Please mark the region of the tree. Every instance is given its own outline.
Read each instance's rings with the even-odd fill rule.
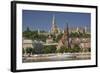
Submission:
[[[72,48],[65,48],[65,52],[67,53],[70,52],[71,53],[72,52]]]
[[[79,37],[80,31],[79,33],[77,32],[71,32],[70,35],[70,37]]]
[[[42,34],[38,34],[38,33],[37,29],[36,31],[23,31],[23,37],[27,38],[28,39],[36,40],[40,40],[45,42],[47,37],[47,36]],[[43,32],[44,32],[44,31],[43,30]]]
[[[43,53],[47,54],[50,53],[55,53],[56,51],[56,46],[55,46],[49,45],[51,46],[45,46],[43,49]]]
[[[38,35],[38,38],[37,39],[42,41],[45,42],[46,42],[46,40],[47,36],[42,34]]]
[[[41,54],[42,53],[43,45],[40,41],[35,41],[37,42],[33,42],[33,48],[34,46],[33,50],[34,48],[33,53],[37,54]]]
[[[23,37],[24,37],[28,39],[32,39],[33,35],[34,34],[30,31],[24,31],[23,33]]]
[[[22,48],[22,52],[24,55],[25,51],[24,48]]]
[[[32,54],[36,54],[34,47],[32,50]]]
[[[56,51],[59,53],[64,53],[66,48],[67,47],[63,46],[61,48]]]
[[[61,39],[63,34],[62,33],[58,35],[57,38],[55,38],[56,43],[57,42]]]
[[[72,48],[71,52],[80,52],[81,50],[81,49],[78,45],[74,45],[74,48]]]
[[[28,55],[30,56],[32,52],[32,48],[28,47],[27,49],[26,47],[26,53],[30,54]]]

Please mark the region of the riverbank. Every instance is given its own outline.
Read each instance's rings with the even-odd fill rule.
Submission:
[[[37,54],[33,55],[32,54],[29,58],[27,55],[22,57],[22,61],[25,63],[30,62],[41,62],[54,61],[63,61],[76,60],[84,60],[91,59],[91,53],[89,52],[85,52],[81,53],[60,53],[46,54],[41,54],[35,55]]]

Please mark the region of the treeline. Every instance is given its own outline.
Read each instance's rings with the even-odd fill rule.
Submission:
[[[56,48],[56,46],[46,46],[38,45],[40,46],[36,45],[35,46],[34,48],[28,48],[24,49],[23,47],[23,53],[24,55],[26,51],[26,54],[34,54],[32,55],[37,54],[44,54],[57,53],[75,53],[82,52],[82,49],[77,45],[74,46],[74,48],[67,48],[64,46],[63,46],[59,49]],[[87,50],[90,51],[90,49]]]
[[[48,35],[40,34],[39,35],[37,30],[35,31],[23,31],[23,37],[28,39],[35,40],[40,40],[44,42],[45,42],[48,37]],[[84,33],[78,32],[71,32],[71,34],[70,32],[68,36],[71,38],[76,37],[83,38],[81,37],[86,38],[90,38],[92,36],[88,33]],[[58,42],[61,38],[63,34],[63,33],[60,34],[56,36],[51,34],[50,34],[55,42]],[[44,33],[46,31],[40,31],[40,33]]]
[[[46,35],[38,34],[38,31],[24,31],[23,33],[23,37],[27,39],[36,40],[40,40],[45,42],[47,37]],[[40,32],[45,32],[43,31],[42,31]]]

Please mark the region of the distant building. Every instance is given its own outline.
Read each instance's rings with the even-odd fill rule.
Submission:
[[[53,38],[49,35],[47,39],[46,38],[46,43],[53,43]]]
[[[75,33],[75,32],[79,33],[83,33],[84,34],[85,33],[90,34],[90,29],[85,26],[86,27],[70,27],[69,29],[69,33]],[[63,32],[64,32],[64,31],[63,30]]]
[[[33,44],[32,46],[33,41],[30,39],[23,39],[22,42],[22,48],[26,49],[27,48],[33,48]]]
[[[83,52],[85,51],[89,51],[87,50],[91,49],[91,39],[89,38],[82,38],[81,43],[79,45]]]
[[[59,40],[58,44],[57,49],[59,49],[63,46],[65,46],[67,48],[74,48],[75,45],[77,45],[84,51],[82,52],[86,51],[91,48],[91,38],[89,36],[88,38],[82,37],[69,37],[69,28],[67,24],[67,28],[64,30],[62,38]],[[84,34],[88,32],[86,32],[86,27],[85,29],[81,29],[77,28],[76,31],[73,32],[78,32],[76,33],[80,32]]]

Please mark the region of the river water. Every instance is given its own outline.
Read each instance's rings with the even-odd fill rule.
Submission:
[[[23,63],[34,62],[43,62],[56,61],[63,61],[76,60],[87,60],[91,59],[91,57],[90,53],[66,53],[62,54],[45,54],[35,55],[29,56],[31,57],[25,56],[23,57],[22,60]]]

